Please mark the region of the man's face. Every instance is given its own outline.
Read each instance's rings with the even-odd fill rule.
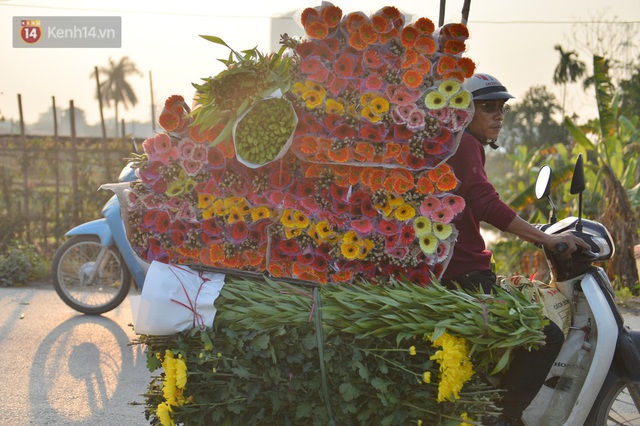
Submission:
[[[466,129],[482,142],[489,140],[496,140],[502,127],[504,115],[509,108],[506,104],[506,100],[480,100],[474,102],[475,108],[475,112],[472,120]]]

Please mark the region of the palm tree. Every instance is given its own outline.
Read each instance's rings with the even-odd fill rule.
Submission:
[[[586,70],[586,66],[584,62],[578,59],[578,54],[573,50],[565,52],[560,45],[555,45],[554,49],[558,51],[560,55],[560,60],[554,71],[553,80],[555,84],[563,85],[562,115],[563,119],[565,115],[566,91],[567,84],[576,82],[579,78],[583,76]]]
[[[133,89],[127,80],[129,75],[134,74],[142,75],[133,62],[125,55],[117,63],[111,58],[109,58],[109,66],[99,68],[99,72],[107,78],[100,83],[100,91],[104,103],[109,106],[114,102],[115,116],[115,134],[118,135],[119,111],[119,104],[122,104],[127,110],[129,105],[135,106],[138,101],[137,97]]]

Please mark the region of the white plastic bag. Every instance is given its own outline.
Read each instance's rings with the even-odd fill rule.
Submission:
[[[159,335],[169,335],[196,327],[204,328],[212,326],[216,312],[214,304],[224,284],[224,274],[192,270],[186,266],[169,264],[153,261],[148,270],[141,295],[130,298],[134,327],[136,334]]]

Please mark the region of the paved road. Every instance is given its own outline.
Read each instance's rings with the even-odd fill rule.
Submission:
[[[0,288],[0,424],[4,426],[41,425],[79,426],[148,425],[144,417],[144,406],[131,404],[144,400],[141,396],[152,378],[146,367],[146,359],[141,347],[127,346],[134,335],[129,325],[132,320],[128,300],[115,310],[102,316],[90,316],[79,314],[60,301],[49,282],[22,288]],[[633,329],[640,329],[640,317],[637,310],[627,311],[626,320]]]
[[[42,425],[78,426],[83,425],[149,425],[144,416],[144,406],[130,404],[144,401],[141,397],[152,377],[146,368],[146,359],[141,347],[127,346],[135,335],[128,325],[132,321],[128,300],[115,310],[102,316],[89,316],[78,313],[65,305],[58,297],[49,283],[20,288],[0,288],[0,422],[3,426]]]

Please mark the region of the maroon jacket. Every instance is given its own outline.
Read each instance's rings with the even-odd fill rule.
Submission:
[[[486,244],[480,233],[480,221],[487,222],[504,232],[517,213],[501,200],[493,185],[489,182],[484,168],[486,160],[484,148],[480,141],[468,132],[464,132],[456,153],[448,160],[448,164],[452,166],[460,184],[455,194],[464,198],[466,206],[464,210],[453,222],[459,233],[458,237],[453,250],[453,255],[443,275],[443,279],[451,279],[468,272],[490,270],[491,266],[491,252],[486,249]]]

